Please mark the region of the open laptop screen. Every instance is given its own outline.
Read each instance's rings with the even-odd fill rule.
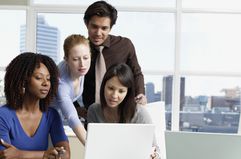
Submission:
[[[110,123],[112,124],[102,123],[89,123],[88,128],[86,146],[85,155],[85,159],[149,159],[150,157],[153,139],[154,131],[154,124],[116,124]]]
[[[167,159],[222,159],[241,159],[241,136],[240,136],[236,134],[228,134],[206,133],[184,132],[176,132],[166,131],[165,134],[166,143]]]

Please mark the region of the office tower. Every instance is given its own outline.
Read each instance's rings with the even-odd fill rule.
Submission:
[[[146,89],[146,93],[147,101],[148,103],[153,102],[154,90],[154,84],[150,82],[149,82],[145,84],[146,88],[144,89]]]
[[[41,53],[42,54],[47,55],[53,59],[56,63],[59,62],[59,57],[60,39],[60,33],[57,27],[49,26],[43,16],[38,16],[37,25],[37,29],[36,33],[37,33],[36,39],[37,47],[37,53]],[[20,28],[20,52],[23,52],[25,47],[26,26],[27,25],[22,25]]]
[[[208,102],[208,96],[199,95],[201,96],[198,97],[199,105],[204,106],[206,106]]]
[[[159,101],[161,101],[161,91],[157,91],[154,95],[154,102]]]
[[[171,105],[172,103],[172,96],[173,80],[173,76],[165,76],[167,77],[163,77],[163,83],[162,96],[162,100],[164,100],[166,105]],[[181,111],[185,103],[185,78],[183,77],[181,77],[180,90],[180,109]]]
[[[155,87],[153,83],[151,82],[149,82],[145,84],[146,89],[145,87],[147,100],[148,103],[153,102],[160,101],[161,99],[161,92],[159,92],[155,93]]]

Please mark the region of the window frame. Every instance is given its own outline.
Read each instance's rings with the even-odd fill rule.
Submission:
[[[182,8],[182,0],[176,0],[176,5],[174,8],[160,7],[161,6],[153,7],[146,7],[124,6],[120,6],[116,7],[118,11],[126,11],[130,12],[134,11],[143,12],[150,12],[171,13],[175,14],[175,45],[174,61],[174,71],[142,71],[146,75],[158,75],[162,76],[169,75],[173,75],[172,106],[172,123],[171,130],[175,131],[179,131],[180,111],[179,113],[180,97],[180,78],[183,76],[190,76],[194,75],[201,76],[218,76],[237,77],[241,77],[241,73],[217,72],[206,72],[188,71],[190,72],[180,70],[180,59],[181,37],[181,33],[182,13],[200,13],[223,14],[241,14],[241,11],[233,10],[202,9],[192,8]],[[36,52],[36,28],[37,14],[40,13],[78,13],[83,14],[85,10],[89,4],[83,5],[55,5],[33,4],[31,0],[21,0],[21,2],[18,0],[12,0],[12,2],[6,3],[0,3],[0,9],[17,10],[26,10],[26,24],[27,28],[26,33],[26,50]],[[4,71],[5,69],[4,67],[0,67],[0,71]]]

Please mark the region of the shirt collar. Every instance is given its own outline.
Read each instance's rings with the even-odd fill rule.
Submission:
[[[110,47],[110,36],[109,34],[107,38],[102,45],[106,47]]]

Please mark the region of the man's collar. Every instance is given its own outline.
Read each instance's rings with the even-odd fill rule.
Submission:
[[[102,45],[106,47],[110,47],[110,36],[109,34],[107,38]]]

